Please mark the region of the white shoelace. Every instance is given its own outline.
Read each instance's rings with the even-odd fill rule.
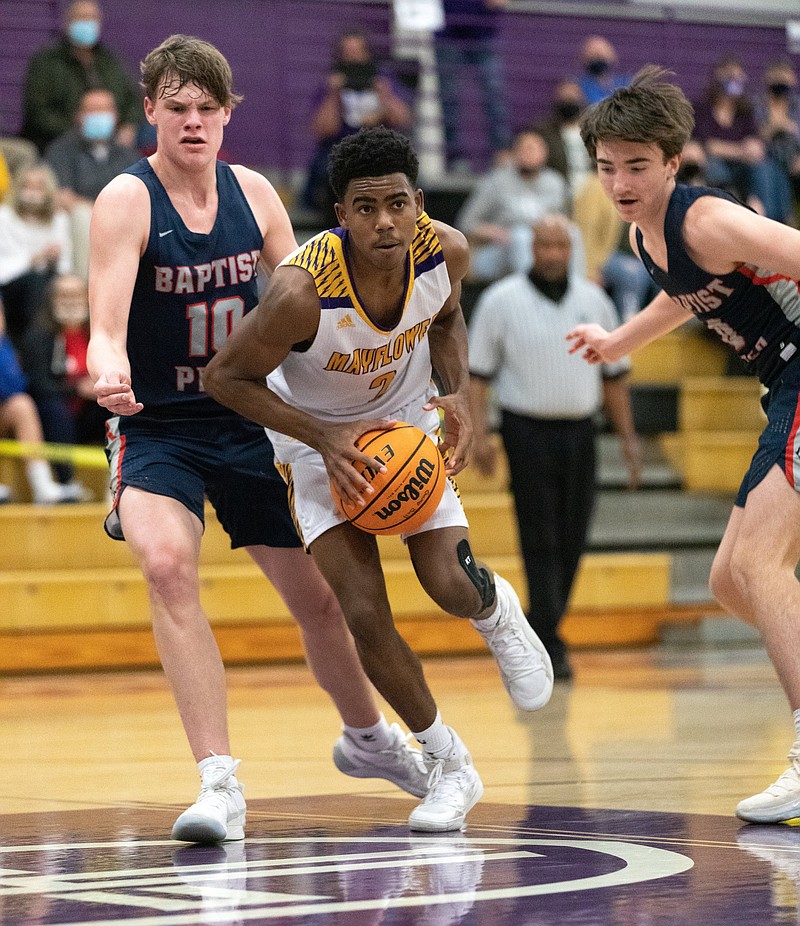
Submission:
[[[238,759],[233,761],[230,766],[224,766],[212,767],[214,772],[207,776],[203,775],[201,777],[202,782],[200,795],[201,799],[208,792],[219,790],[226,790],[225,786],[236,771],[242,760]]]
[[[446,760],[440,759],[435,761],[428,777],[429,790],[422,804],[443,804],[463,811],[465,790],[461,784],[463,777],[463,772],[458,771],[444,774],[443,770]]]
[[[517,674],[524,674],[544,669],[544,664],[535,648],[531,647],[517,624],[509,619],[506,614],[502,614],[497,623],[492,630],[482,632],[489,647],[498,657],[502,657],[503,668],[512,670]],[[537,660],[534,664],[531,660],[531,652],[532,648]]]

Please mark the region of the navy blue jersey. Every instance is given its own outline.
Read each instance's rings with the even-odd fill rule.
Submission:
[[[642,260],[654,282],[676,301],[690,311],[734,349],[740,358],[749,363],[764,384],[769,385],[797,352],[800,345],[800,286],[796,280],[750,264],[743,264],[731,273],[718,275],[707,272],[696,265],[688,255],[683,241],[682,230],[687,210],[699,197],[711,195],[737,202],[732,196],[720,190],[677,184],[668,204],[664,225],[669,269],[666,273],[655,264],[645,250],[641,231],[637,227],[636,238]]]
[[[217,161],[216,174],[219,206],[215,223],[209,235],[192,232],[186,226],[146,157],[125,171],[143,180],[150,194],[151,220],[148,244],[140,262],[129,314],[127,344],[134,394],[145,406],[140,414],[146,417],[174,417],[235,414],[206,395],[202,387],[202,371],[209,360],[222,346],[236,323],[258,303],[256,271],[264,240],[253,213],[230,166]]]

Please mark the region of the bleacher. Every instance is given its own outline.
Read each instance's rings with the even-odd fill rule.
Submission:
[[[721,613],[705,587],[710,561],[723,532],[734,493],[760,430],[759,385],[755,379],[723,376],[724,351],[692,327],[674,333],[634,357],[633,388],[659,383],[677,394],[679,430],[645,437],[646,456],[642,490],[632,494],[624,488],[624,471],[611,435],[601,437],[597,512],[564,629],[565,638],[574,647],[634,645],[655,642],[665,626],[697,621]],[[156,665],[145,582],[125,545],[107,539],[102,529],[104,502],[46,508],[17,504],[0,508],[0,672]],[[202,598],[228,663],[301,659],[300,638],[284,605],[244,551],[231,552],[225,535],[209,507],[201,563]],[[439,612],[421,589],[399,537],[380,538],[390,597],[400,630],[419,654],[482,652],[482,643],[467,623]],[[468,469],[458,478],[476,553],[523,592],[525,587],[506,469],[502,464],[491,479]],[[11,481],[18,493],[25,492],[20,461],[0,458],[0,480]],[[100,498],[106,475],[97,468],[82,473]]]

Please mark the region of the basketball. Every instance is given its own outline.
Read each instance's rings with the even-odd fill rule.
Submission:
[[[374,495],[367,497],[364,506],[340,498],[332,485],[331,492],[341,512],[353,525],[370,534],[397,534],[410,532],[420,527],[435,511],[443,495],[446,479],[444,460],[432,440],[420,429],[407,423],[399,422],[389,429],[367,431],[357,439],[356,446],[386,467],[386,474],[368,467],[360,472],[374,488]]]

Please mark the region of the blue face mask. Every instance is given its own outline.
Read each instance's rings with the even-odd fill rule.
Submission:
[[[81,120],[81,129],[83,137],[91,141],[105,142],[109,140],[114,132],[116,121],[116,115],[112,112],[92,112],[84,115]]]
[[[730,97],[739,97],[744,94],[745,86],[743,81],[737,78],[732,78],[722,83],[725,91]]]
[[[77,20],[70,23],[68,27],[68,35],[70,40],[76,45],[82,47],[91,47],[98,43],[100,32],[100,23],[96,20]]]

